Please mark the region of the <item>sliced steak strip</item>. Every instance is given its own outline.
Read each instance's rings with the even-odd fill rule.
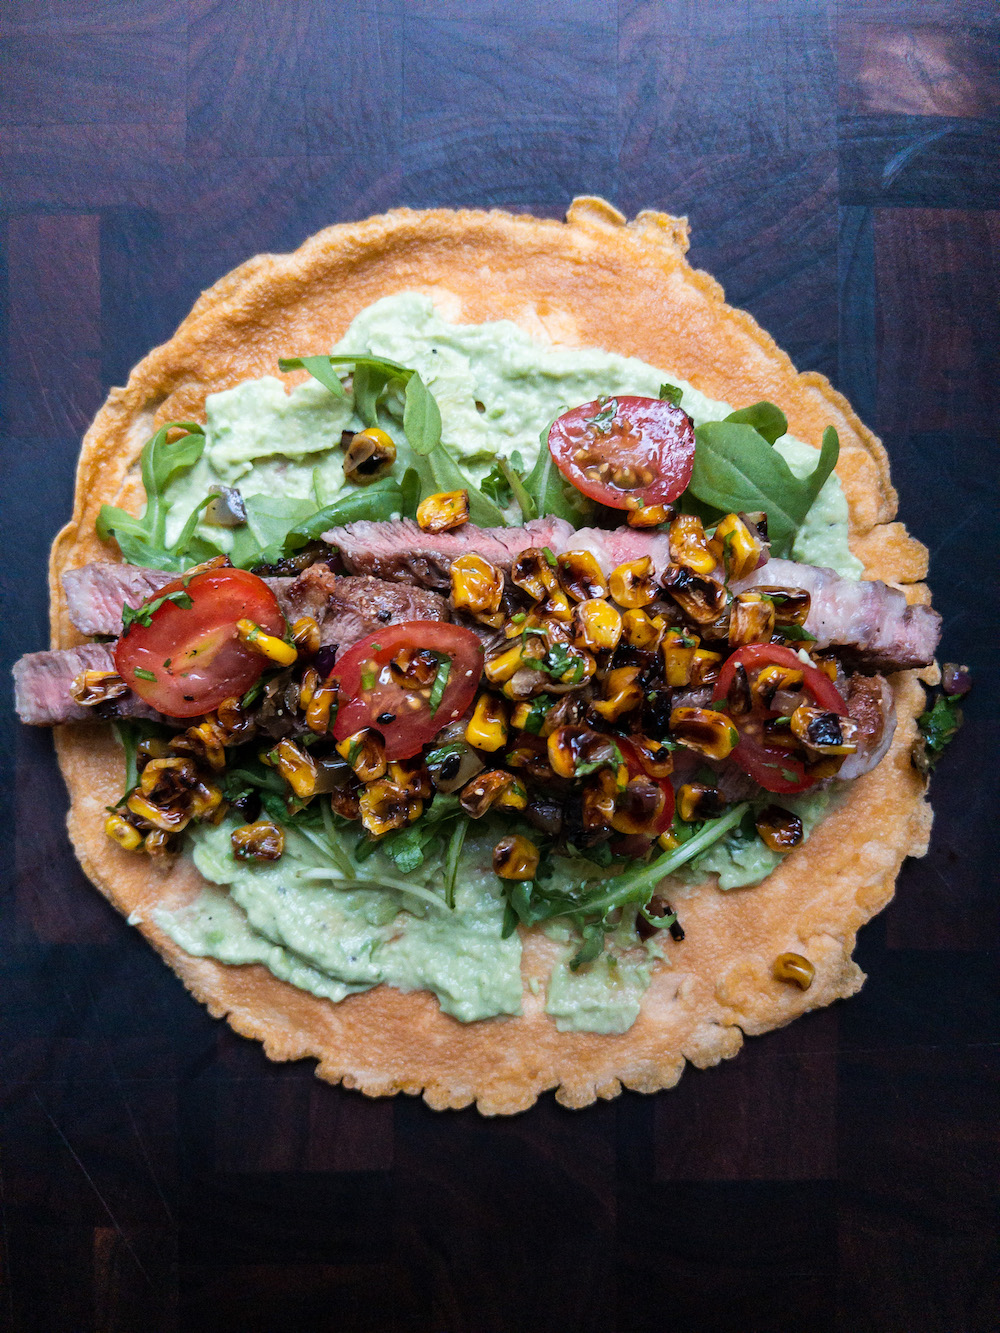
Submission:
[[[857,751],[845,759],[837,776],[845,780],[854,779],[874,768],[888,751],[896,729],[896,715],[893,694],[883,675],[866,676],[855,672],[848,681],[846,697],[849,716],[857,723]]]
[[[454,531],[435,534],[424,532],[413,520],[405,519],[381,522],[361,521],[323,533],[323,539],[338,549],[344,564],[351,574],[365,574],[396,582],[404,582],[437,590],[447,590],[450,585],[450,569],[453,561],[463,554],[475,553],[507,571],[515,557],[530,547],[549,547],[555,552],[570,549],[573,530],[570,524],[558,518],[551,517],[532,521],[523,527],[499,528],[481,528],[469,523]]]
[[[415,620],[449,620],[449,608],[445,598],[427,589],[389,582],[368,576],[337,576],[325,564],[315,564],[306,570],[283,590],[282,609],[289,621],[303,615],[312,616],[320,625],[322,644],[345,647],[389,624]]]
[[[908,604],[903,593],[879,581],[844,579],[833,570],[775,558],[732,587],[737,592],[759,585],[806,589],[812,601],[804,627],[816,637],[818,647],[842,649],[850,665],[870,671],[890,672],[926,665],[932,662],[941,633],[941,616],[929,606]]]
[[[126,564],[97,562],[63,572],[62,581],[67,600],[67,612],[74,626],[83,634],[119,636],[122,628],[122,609],[125,604],[135,609],[179,576],[175,573]]]
[[[80,706],[71,696],[70,687],[74,679],[85,670],[114,671],[113,646],[105,644],[88,644],[76,648],[38,652],[23,656],[13,667],[16,711],[23,722],[35,725],[52,725],[64,722],[100,722],[115,718],[144,718],[177,726],[182,724],[157,713],[131,692],[121,697],[93,707]]]

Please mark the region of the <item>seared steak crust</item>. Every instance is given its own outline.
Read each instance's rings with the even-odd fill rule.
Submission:
[[[854,580],[841,577],[831,569],[775,558],[732,587],[737,592],[760,585],[804,589],[810,593],[811,605],[804,627],[816,637],[818,647],[844,649],[852,665],[870,671],[892,672],[930,664],[940,638],[941,616],[929,606],[908,604],[902,592],[879,581]]]
[[[392,583],[368,576],[337,576],[324,564],[314,564],[284,588],[281,599],[282,610],[290,622],[302,615],[312,616],[320,625],[322,644],[345,647],[388,624],[416,620],[449,620],[449,608],[445,598],[427,589]]]

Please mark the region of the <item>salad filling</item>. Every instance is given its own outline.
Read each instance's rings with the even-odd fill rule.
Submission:
[[[539,925],[549,937],[553,967],[540,1000],[561,1030],[623,1032],[634,1022],[651,973],[682,947],[686,887],[714,874],[723,890],[758,884],[805,839],[846,784],[879,761],[895,727],[891,690],[880,673],[932,660],[937,616],[879,583],[857,583],[831,429],[819,452],[788,437],[783,413],[769,402],[732,409],[640,362],[595,350],[545,346],[510,324],[453,326],[424,297],[405,292],[362,311],[334,354],[282,362],[311,376],[288,394],[276,377],[249,382],[206,400],[207,425],[171,423],[142,451],[147,508],[141,519],[105,505],[98,528],[117,541],[127,564],[88,566],[65,577],[70,613],[80,629],[115,641],[27,657],[17,669],[19,711],[30,722],[112,718],[127,753],[126,788],[105,829],[124,849],[159,856],[187,851],[211,887],[181,912],[157,912],[157,923],[187,951],[233,963],[261,963],[286,981],[336,1001],[379,984],[430,991],[461,1022],[522,1012],[521,930]]]

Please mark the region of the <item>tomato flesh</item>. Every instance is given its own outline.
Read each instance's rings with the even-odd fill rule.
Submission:
[[[748,718],[732,718],[740,733],[740,740],[730,756],[735,763],[765,790],[779,794],[794,794],[809,789],[816,781],[801,760],[774,743],[768,745],[762,722],[779,714],[756,706]],[[713,693],[713,702],[726,700],[739,665],[749,673],[769,665],[776,665],[803,672],[803,691],[811,696],[818,706],[843,716],[847,714],[846,703],[837,688],[822,671],[803,662],[793,650],[778,645],[754,644],[738,649],[724,663]]]
[[[552,458],[562,474],[581,492],[609,508],[623,509],[668,504],[682,493],[690,481],[695,451],[694,426],[685,411],[665,400],[634,396],[619,396],[588,402],[558,417],[550,429],[548,441]]]
[[[185,718],[207,713],[225,699],[244,694],[270,665],[266,658],[238,638],[236,621],[248,618],[269,633],[280,637],[286,633],[286,624],[273,592],[262,579],[246,571],[222,567],[179,578],[158,591],[149,601],[162,603],[149,616],[149,625],[134,622],[119,640],[115,650],[116,669],[140,698],[166,716]]]
[[[339,682],[340,702],[333,735],[340,741],[367,727],[376,730],[384,737],[386,758],[391,761],[412,757],[434,738],[443,727],[460,717],[472,702],[481,679],[484,660],[484,649],[476,633],[460,626],[440,621],[412,621],[386,627],[354,644],[337,662],[332,677]],[[432,710],[433,681],[401,683],[391,663],[407,650],[435,654],[441,671],[447,662],[447,680],[437,706]]]

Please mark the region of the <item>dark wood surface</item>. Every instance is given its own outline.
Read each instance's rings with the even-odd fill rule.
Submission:
[[[64,838],[65,798],[47,735],[17,728],[4,708],[7,881],[2,903],[2,1317],[12,1330],[118,1333],[215,1330],[654,1331],[693,1333],[975,1333],[1000,1327],[996,1233],[997,1091],[996,675],[997,422],[1000,417],[1000,30],[995,0],[345,0],[8,0],[0,9],[0,276],[2,296],[4,658],[45,644],[44,562],[51,537],[68,511],[79,435],[111,385],[176,326],[202,288],[252,253],[291,248],[320,226],[399,205],[500,205],[559,216],[574,193],[603,193],[629,214],[648,206],[691,216],[693,256],[806,367],[826,372],[888,443],[905,521],[932,549],[932,583],[946,623],[943,653],[976,669],[968,726],[938,769],[931,855],[904,868],[894,904],[862,932],[858,958],[871,977],[859,997],[750,1043],[733,1063],[687,1074],[674,1092],[566,1113],[549,1099],[507,1123],[432,1111],[411,1098],[375,1103],[314,1081],[309,1065],[275,1066],[200,1008],[146,946],[88,886]]]

